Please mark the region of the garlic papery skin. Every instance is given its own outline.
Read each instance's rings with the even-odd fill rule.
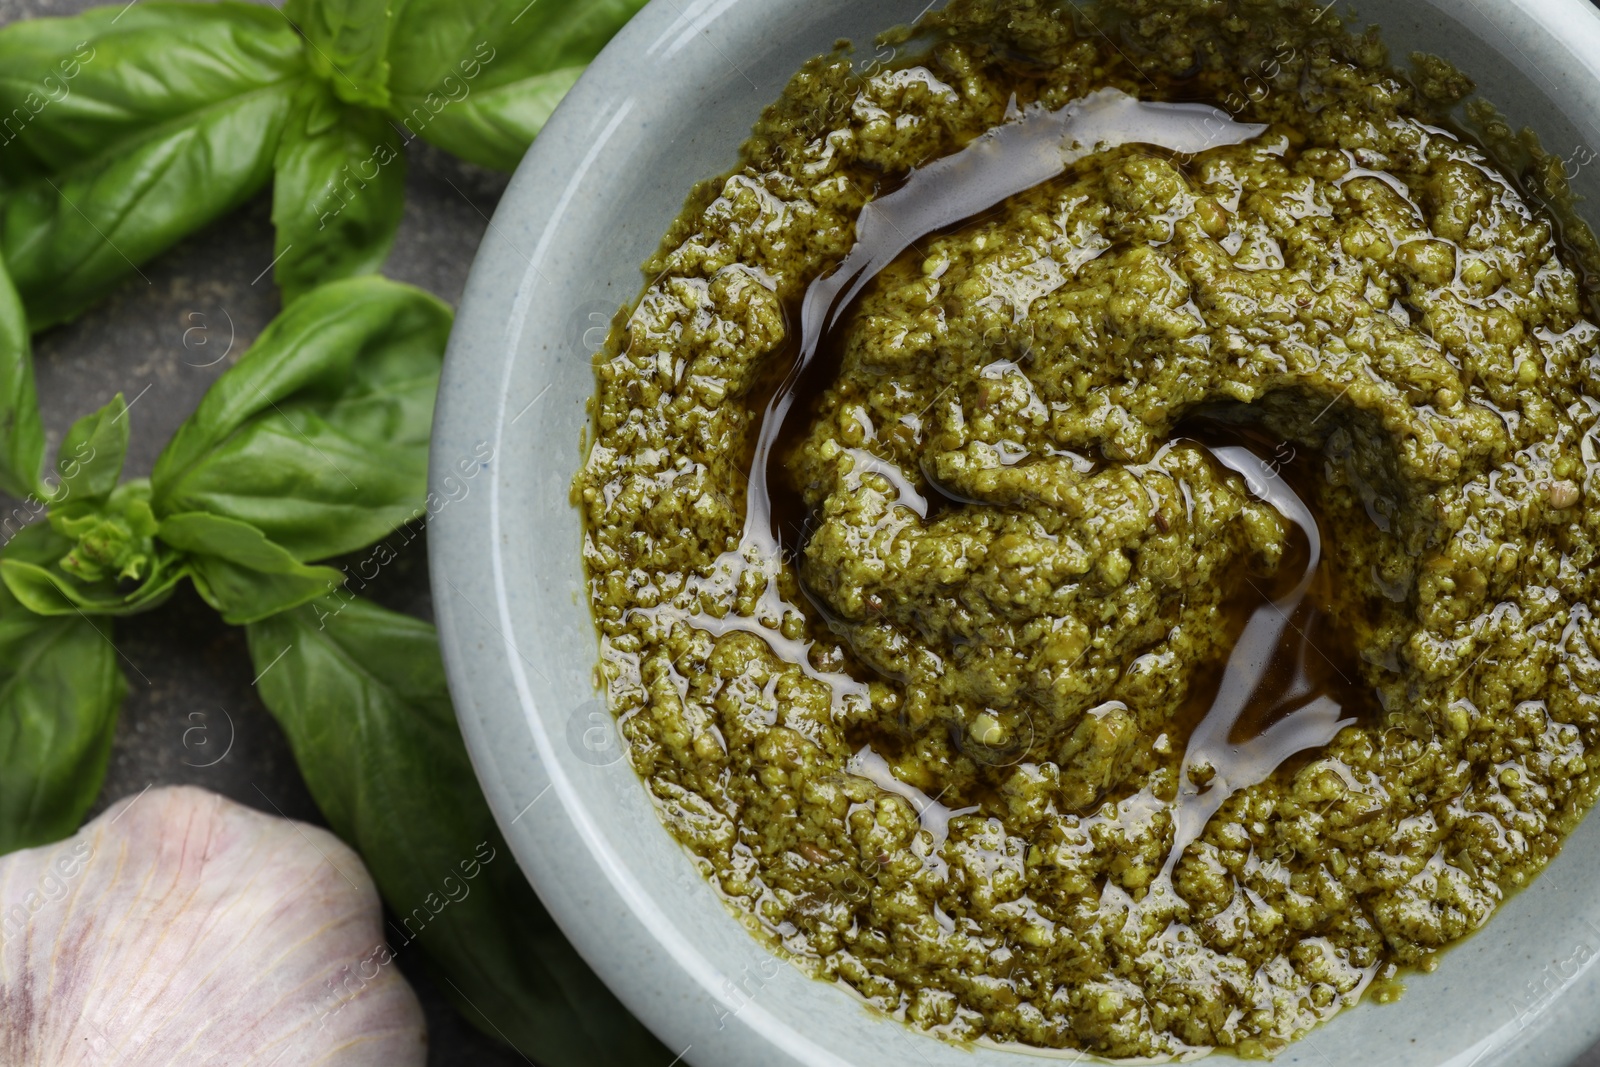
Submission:
[[[118,803],[65,842],[0,856],[0,1067],[305,1067],[309,1065],[420,1067],[426,1062],[426,1030],[420,1007],[385,946],[380,899],[359,857],[325,830],[262,814],[201,789],[157,788]]]

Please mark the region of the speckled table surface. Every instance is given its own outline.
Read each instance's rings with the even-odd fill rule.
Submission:
[[[128,476],[147,476],[158,452],[208,388],[278,312],[279,298],[265,271],[273,257],[269,195],[263,194],[226,219],[163,255],[80,320],[36,337],[36,367],[44,421],[53,446],[70,423],[122,391],[132,406]],[[161,608],[119,625],[115,636],[131,687],[115,737],[111,766],[95,811],[152,783],[201,785],[257,809],[318,823],[322,821],[296,769],[286,740],[257,697],[242,629],[226,627],[187,587]],[[400,234],[384,272],[458,303],[473,257],[506,182],[506,177],[466,165],[418,141],[409,146],[406,208]],[[496,1067],[529,1062],[485,1038],[459,1018],[420,972],[402,956],[399,962],[419,991],[429,1018],[431,1067]],[[431,618],[423,537],[417,537],[366,592],[388,607]],[[70,14],[95,5],[84,0],[0,0],[0,24],[27,17]],[[1581,1057],[1573,1067],[1600,1067],[1599,1044]]]

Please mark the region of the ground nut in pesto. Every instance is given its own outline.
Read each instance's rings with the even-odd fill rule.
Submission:
[[[1143,1056],[1222,1046],[1266,1056],[1357,998],[1397,996],[1401,968],[1427,968],[1544,866],[1595,799],[1600,702],[1595,431],[1600,417],[1600,332],[1587,316],[1582,273],[1543,211],[1445,116],[1472,86],[1425,56],[1399,74],[1376,40],[1297,0],[1116,0],[1087,20],[1044,0],[956,0],[926,23],[910,58],[862,72],[841,54],[810,63],[764,116],[735,173],[698,189],[645,272],[652,280],[599,359],[592,448],[576,483],[607,697],[663,819],[751,929],[892,1015],[945,1036]],[[1101,137],[1055,157],[1055,174],[983,200],[937,181],[1035,122],[1076,122],[1104,103],[1147,117],[1218,115],[1204,143]]]

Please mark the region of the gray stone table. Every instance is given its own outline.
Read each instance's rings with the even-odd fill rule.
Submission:
[[[267,270],[273,256],[269,196],[265,195],[159,258],[78,321],[36,337],[36,364],[44,419],[52,448],[72,420],[105,404],[120,390],[132,405],[128,476],[147,476],[157,453],[215,379],[244,351],[280,308]],[[201,785],[255,808],[320,824],[322,820],[296,769],[286,740],[256,695],[242,630],[223,625],[187,586],[161,609],[122,623],[115,633],[131,688],[116,732],[111,766],[95,811],[152,783]],[[505,177],[466,165],[418,141],[409,146],[406,208],[400,234],[384,273],[458,303],[471,262],[505,184]],[[478,1033],[455,1013],[416,965],[402,954],[398,962],[421,995],[428,1017],[431,1067],[498,1067],[529,1062]],[[425,537],[417,537],[365,592],[390,608],[431,618],[425,563]],[[80,0],[0,0],[0,24],[27,17],[70,14],[94,5]],[[1585,1054],[1576,1067],[1600,1067],[1599,1045]]]

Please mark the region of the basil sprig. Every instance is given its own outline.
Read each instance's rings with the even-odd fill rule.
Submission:
[[[136,613],[160,604],[184,576],[229,623],[243,624],[294,607],[343,584],[343,572],[309,564],[367,546],[418,514],[425,492],[432,405],[452,316],[447,306],[421,290],[373,276],[330,283],[291,305],[216,383],[158,458],[151,480],[117,484],[128,443],[128,418],[121,396],[73,426],[62,443],[59,484],[48,494],[49,522],[25,527],[0,552],[0,578],[25,608],[42,615]]]
[[[0,247],[35,329],[74,317],[149,259],[238,207],[267,182],[294,87],[306,77],[300,40],[279,14],[260,6],[230,3],[180,4],[147,1],[124,11],[104,7],[70,19],[40,19],[15,23],[0,32],[0,114],[27,116],[0,151],[6,187],[0,205]]]
[[[0,132],[0,246],[35,329],[71,319],[180,238],[212,223],[274,180],[275,278],[289,302],[320,283],[377,271],[393,243],[403,206],[404,143],[420,137],[475,163],[510,171],[588,61],[644,0],[291,0],[282,12],[254,4],[144,1],[136,5],[99,8],[74,17],[20,21],[0,30],[0,114],[20,118]]]

